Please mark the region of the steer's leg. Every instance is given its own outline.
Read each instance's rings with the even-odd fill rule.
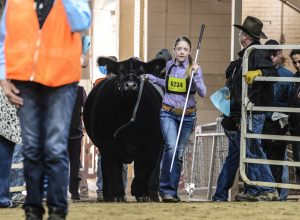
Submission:
[[[156,184],[152,182],[156,180],[158,181],[158,173],[155,173],[155,169],[159,155],[159,146],[156,142],[156,144],[151,144],[141,147],[142,151],[139,151],[136,157],[134,162],[134,166],[135,176],[132,182],[131,188],[131,192],[133,196],[135,196],[138,202],[146,202],[150,201],[150,197],[152,193],[151,194],[149,190],[151,184]]]
[[[118,160],[115,156],[112,150],[108,149],[104,150],[102,150],[101,155],[102,156],[101,160],[102,164],[103,186],[103,191],[104,201],[111,202],[124,202],[125,200],[125,195],[123,183],[122,178],[122,172],[123,166],[122,161]]]
[[[150,201],[153,202],[158,202],[160,201],[159,196],[159,184],[160,168],[160,164],[163,152],[163,143],[162,141],[156,145],[159,146],[160,146],[159,153],[156,160],[155,167],[150,177],[149,182],[149,189]]]

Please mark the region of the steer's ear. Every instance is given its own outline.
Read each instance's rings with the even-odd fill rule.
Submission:
[[[98,66],[106,66],[107,69],[109,73],[113,73],[116,74],[119,67],[119,62],[116,61],[109,57],[100,56],[97,60]]]
[[[147,63],[146,62],[145,69],[146,73],[149,73],[154,75],[159,76],[161,75],[161,71],[165,68],[166,62],[164,59],[160,58],[156,58],[152,60]]]

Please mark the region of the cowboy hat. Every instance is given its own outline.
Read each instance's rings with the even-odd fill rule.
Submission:
[[[243,25],[239,25],[235,24],[233,25],[255,39],[267,39],[267,36],[262,32],[263,24],[260,20],[255,17],[249,16],[247,16],[243,23]]]

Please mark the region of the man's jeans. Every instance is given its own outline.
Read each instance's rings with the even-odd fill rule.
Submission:
[[[264,151],[266,155],[269,160],[281,160],[279,161],[287,160],[287,143],[286,141],[274,140],[262,140],[262,144]],[[272,119],[268,117],[265,121],[263,131],[264,134],[282,135],[286,135],[287,129],[287,127],[281,127],[278,120],[277,121],[273,121]],[[289,175],[288,166],[284,166],[270,165],[271,171],[275,181],[278,183],[288,183],[289,181]],[[288,189],[284,188],[277,188],[281,200],[287,200],[288,194]]]
[[[0,207],[6,207],[10,206],[11,202],[10,195],[9,186],[10,188],[9,182],[10,184],[10,175],[12,160],[14,148],[15,143],[12,142],[8,140],[1,136],[0,137]]]
[[[226,136],[227,135],[229,144],[228,151],[228,155],[224,163],[220,174],[218,180],[216,192],[212,199],[215,201],[219,200],[222,201],[227,201],[228,197],[228,190],[232,187],[239,164],[240,154],[240,133],[232,131],[225,131]],[[271,170],[269,165],[259,164],[253,164],[249,163],[246,170],[248,178],[251,180],[255,181],[274,182],[274,179],[272,175]],[[266,156],[262,148],[260,139],[252,139],[247,141],[246,156],[248,158],[266,159]],[[261,134],[265,118],[265,114],[254,114],[252,121],[252,132],[256,134]],[[245,185],[245,193],[248,193],[252,195],[256,195],[268,191],[273,192],[275,188],[267,187]]]
[[[300,142],[292,142],[293,158],[293,159],[295,162],[299,162],[300,160]],[[296,172],[295,171],[297,179],[296,180],[298,185],[300,182],[300,168],[298,167],[295,168]],[[298,131],[297,134],[291,134],[294,136],[298,136],[300,135]]]
[[[248,163],[246,168],[246,172],[249,179],[253,181],[271,182],[275,182],[271,170],[270,165],[262,164],[256,164]],[[246,152],[247,158],[260,159],[267,159],[266,155],[264,151],[261,143],[261,139],[248,139],[247,142],[247,148]],[[265,114],[254,114],[252,120],[253,127],[252,131],[248,131],[256,134],[261,134],[262,132],[263,127],[265,119]],[[247,193],[253,195],[257,195],[267,191],[269,192],[273,192],[276,190],[272,187],[262,186],[254,186],[246,185],[245,188],[245,193]]]
[[[289,167],[286,165],[284,165],[282,171],[282,183],[289,183]],[[280,191],[279,196],[280,194],[280,200],[284,201],[287,200],[289,192],[289,189],[287,188],[281,188]],[[287,160],[287,149],[285,152],[285,160]]]
[[[180,178],[181,171],[184,151],[195,125],[196,121],[196,117],[195,113],[190,114],[185,116],[183,122],[181,132],[175,157],[174,162],[171,173],[170,172],[171,164],[176,143],[177,136],[181,119],[181,115],[177,115],[173,113],[163,110],[161,110],[160,116],[160,120],[162,132],[164,139],[164,153],[162,159],[162,166],[161,170],[160,179],[159,190],[160,196],[170,196],[177,197],[177,191]]]
[[[70,123],[76,95],[77,84],[73,83],[68,85],[54,88],[44,86],[40,84],[32,82],[23,82],[17,81],[15,83],[24,101],[24,105],[20,108],[18,112],[20,120],[22,137],[24,149],[23,148],[24,162],[24,175],[26,183],[27,195],[24,207],[38,207],[42,208],[43,190],[43,186],[45,175],[48,179],[47,196],[47,203],[48,207],[54,207],[67,214],[67,197],[68,179],[69,173],[68,168],[69,162],[67,149]]]
[[[228,139],[228,154],[223,165],[222,169],[218,178],[217,186],[215,194],[212,199],[214,200],[212,201],[227,201],[228,197],[228,192],[229,190],[233,185],[237,171],[239,166],[240,152],[240,133],[236,131],[229,131],[225,130],[225,133]]]
[[[97,190],[95,191],[100,192],[104,191],[103,190],[103,183],[102,172],[101,167],[102,169],[101,162],[101,155],[102,154],[98,153],[97,166],[97,183],[96,181]],[[124,186],[124,190],[126,190],[127,186],[127,178],[128,166],[127,164],[123,164],[122,177]]]
[[[298,141],[294,142],[292,142],[293,159],[295,162],[299,162],[300,160],[300,142]],[[291,135],[294,136],[300,136],[300,127],[298,124],[298,126],[292,129],[291,127],[290,131]],[[300,182],[300,169],[299,167],[295,167],[296,181],[298,185]]]

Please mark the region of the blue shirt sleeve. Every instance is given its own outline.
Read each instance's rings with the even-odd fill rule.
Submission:
[[[0,28],[0,80],[2,80],[6,78],[5,60],[4,47],[4,43],[6,32],[6,3],[5,6],[2,17]]]
[[[65,9],[67,13],[68,20],[70,24],[72,32],[81,32],[89,28],[91,21],[91,13],[89,5],[87,1],[88,0],[63,0],[63,2]]]

